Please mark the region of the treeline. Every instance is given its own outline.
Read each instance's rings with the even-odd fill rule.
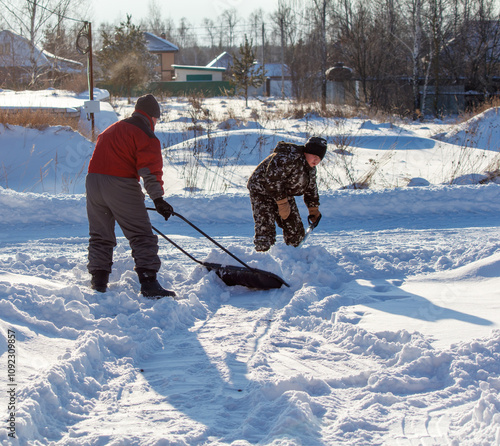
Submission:
[[[259,62],[286,64],[290,71],[294,95],[297,100],[326,100],[327,70],[339,62],[350,68],[357,83],[359,97],[368,107],[418,116],[424,108],[431,109],[436,115],[440,112],[437,99],[440,92],[459,85],[483,100],[494,96],[499,89],[500,73],[500,18],[494,0],[278,0],[272,14],[257,10],[248,17],[241,17],[235,9],[227,9],[217,20],[205,19],[197,25],[184,18],[177,22],[163,16],[159,1],[149,1],[147,17],[139,21],[131,20],[139,29],[161,35],[181,49],[176,58],[177,64],[204,65],[224,51],[236,55],[247,37]],[[85,4],[67,0],[18,0],[16,8],[1,0],[2,6],[1,27],[19,32],[58,56],[85,62],[85,57],[76,51],[75,41],[82,24],[73,17],[84,17],[89,11],[81,11]],[[94,28],[94,52],[102,50],[105,36],[109,37],[117,27],[117,23],[106,23]]]

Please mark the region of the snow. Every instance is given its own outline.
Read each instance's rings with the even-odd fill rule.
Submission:
[[[37,129],[0,125],[0,228],[0,407],[0,444],[5,445],[312,445],[500,445],[500,185],[471,182],[499,162],[496,108],[461,124],[450,121],[381,123],[368,119],[284,118],[276,109],[288,105],[277,100],[253,101],[248,110],[241,99],[204,99],[202,109],[194,109],[186,99],[163,98],[164,117],[156,131],[164,149],[166,198],[179,212],[251,266],[278,274],[291,286],[262,292],[228,285],[160,238],[161,282],[185,299],[152,301],[141,297],[128,244],[119,231],[109,292],[102,294],[91,291],[86,266],[88,236],[83,179],[93,143],[66,126]],[[267,254],[253,251],[253,221],[245,185],[249,173],[280,139],[301,142],[313,133],[327,137],[331,149],[319,170],[322,220],[301,249],[285,246],[280,238]],[[153,224],[202,262],[237,263],[177,217],[166,222],[152,212]],[[81,109],[86,97],[59,91],[31,93],[41,108],[56,97],[62,107]],[[131,105],[119,100],[95,118],[98,129],[130,113]],[[349,184],[349,173],[357,181],[368,177],[370,189],[339,189]],[[13,92],[0,92],[0,106],[12,107]],[[462,139],[474,127],[474,144]],[[452,184],[460,176],[470,181]]]

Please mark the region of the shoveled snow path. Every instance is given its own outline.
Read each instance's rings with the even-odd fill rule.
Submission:
[[[447,396],[446,387],[455,385],[451,376],[459,374],[448,348],[463,349],[463,357],[456,362],[470,363],[468,346],[435,349],[431,337],[409,331],[388,331],[383,327],[376,333],[358,326],[366,311],[360,311],[359,306],[374,302],[370,286],[377,286],[382,271],[394,293],[409,276],[460,267],[497,251],[500,246],[500,230],[485,216],[458,220],[457,229],[445,221],[414,223],[415,228],[399,227],[396,220],[364,222],[362,228],[350,231],[327,226],[311,236],[311,245],[297,252],[278,244],[269,256],[294,256],[298,261],[281,265],[285,279],[290,281],[293,289],[261,292],[222,288],[220,297],[212,296],[205,305],[207,314],[187,328],[162,335],[162,347],[139,365],[131,384],[120,382],[122,403],[127,410],[129,434],[133,438],[149,426],[156,435],[186,444],[202,443],[227,444],[241,440],[266,444],[284,436],[294,445],[294,439],[306,437],[310,445],[319,444],[417,444],[424,440],[434,444],[444,444],[459,431],[464,413],[476,413],[479,395],[463,386],[463,397]],[[217,239],[224,245],[251,247],[251,238],[228,236]],[[162,247],[185,268],[207,277],[202,269],[185,262],[167,247]],[[207,241],[184,235],[181,239],[192,250],[200,249]],[[324,263],[316,272],[310,265],[315,254]],[[422,376],[419,362],[427,362],[428,377]],[[389,289],[381,287],[374,294],[391,294]],[[108,415],[106,422],[112,431],[113,418]],[[494,327],[484,326],[486,338]],[[360,288],[360,279],[372,282]],[[317,281],[331,285],[322,288]],[[302,272],[301,261],[308,266]]]
[[[4,292],[13,295],[11,313],[4,313],[21,333],[24,327],[36,327],[48,336],[37,339],[53,349],[47,364],[33,369],[22,393],[25,401],[45,409],[47,429],[31,437],[43,436],[60,445],[131,444],[157,444],[160,437],[177,444],[271,444],[279,439],[290,444],[422,444],[443,444],[462,437],[474,444],[473,426],[491,419],[491,401],[496,399],[500,384],[486,376],[499,373],[491,356],[500,354],[498,324],[484,325],[484,340],[457,339],[456,345],[436,347],[430,334],[413,332],[413,323],[407,331],[373,323],[362,326],[370,306],[379,301],[373,295],[394,296],[412,276],[456,269],[491,257],[500,249],[500,233],[495,216],[469,214],[456,218],[455,226],[443,217],[409,221],[404,217],[358,221],[327,220],[312,234],[309,245],[298,250],[279,243],[268,253],[259,254],[252,251],[251,226],[203,225],[204,230],[254,266],[279,273],[292,287],[258,292],[224,286],[217,278],[162,241],[162,282],[175,289],[186,300],[150,302],[136,296],[138,287],[126,241],[120,237],[110,291],[105,295],[93,294],[88,288],[88,277],[85,270],[86,227],[73,227],[73,237],[65,237],[49,226],[40,228],[35,237],[3,244],[0,260],[0,269],[9,274]],[[202,260],[225,262],[227,258],[202,237],[174,226],[165,232]],[[62,385],[61,370],[81,384],[73,386],[58,404],[70,411],[55,416],[41,389]],[[482,428],[484,440],[495,439],[495,422],[490,430]],[[66,425],[66,434],[59,438],[60,422]],[[32,312],[35,301],[40,301],[40,312]],[[73,398],[81,399],[78,407],[71,403]],[[49,339],[57,333],[57,344]]]

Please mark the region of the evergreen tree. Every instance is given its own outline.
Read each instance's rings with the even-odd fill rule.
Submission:
[[[257,88],[261,86],[265,79],[265,74],[263,66],[256,66],[255,61],[255,53],[252,46],[252,43],[248,41],[246,34],[245,36],[245,42],[240,47],[240,57],[234,57],[233,66],[232,82],[235,86],[237,91],[243,93],[246,103],[247,108],[248,106],[248,91],[249,87],[253,87]]]
[[[132,89],[141,85],[153,79],[156,57],[148,52],[145,38],[139,27],[132,24],[130,15],[127,16],[126,22],[122,22],[114,28],[114,35],[103,29],[101,35],[103,42],[103,48],[96,56],[101,68],[103,78],[115,86],[119,88],[120,92],[125,93],[130,101],[132,94]]]

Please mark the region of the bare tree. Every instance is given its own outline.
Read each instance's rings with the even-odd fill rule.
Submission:
[[[422,41],[422,6],[423,0],[412,0],[412,9],[411,11],[413,36],[412,59],[413,70],[412,71],[412,85],[413,95],[414,119],[419,114],[418,109],[420,113],[423,117],[425,110],[421,110],[420,101],[420,97],[419,81],[421,74],[421,66],[420,59],[421,61]]]
[[[441,56],[444,55],[442,51],[444,47],[446,30],[446,0],[429,0],[428,25],[428,32],[432,56],[431,63],[431,71],[434,89],[433,94],[433,110],[435,115],[440,114],[439,103],[442,70],[441,69]]]
[[[326,76],[327,64],[327,36],[326,32],[327,26],[327,20],[328,8],[330,0],[313,0],[314,8],[314,14],[317,21],[317,25],[319,29],[319,42],[318,42],[320,49],[320,68],[321,72],[320,76],[321,88],[321,107],[324,111],[326,107],[327,89],[327,80]]]
[[[189,63],[189,59],[193,59],[192,63],[196,63],[197,51],[197,41],[196,36],[193,32],[193,28],[190,22],[184,17],[183,17],[178,27],[177,26],[176,34],[173,38],[173,42],[178,46],[184,50],[179,53],[179,59],[181,63]]]
[[[250,26],[250,32],[251,40],[255,42],[261,42],[261,58],[263,65],[265,60],[265,23],[264,12],[261,8],[250,14],[248,22]]]
[[[498,73],[500,60],[500,30],[499,15],[494,13],[494,2],[490,0],[480,0],[475,4],[476,10],[474,14],[476,19],[471,25],[469,29],[469,46],[467,44],[468,54],[470,61],[467,65],[470,67],[467,73],[476,89],[487,94],[495,91],[495,86],[492,81],[493,77]]]
[[[231,8],[224,11],[221,16],[221,23],[224,23],[227,27],[227,45],[231,50],[235,45],[235,29],[237,25],[240,21],[237,10],[235,8]]]
[[[177,28],[176,41],[180,47],[186,48],[194,43],[196,39],[193,36],[191,32],[192,26],[188,20],[184,16],[180,22],[179,26]]]
[[[36,85],[40,76],[46,69],[41,63],[41,52],[36,51],[36,47],[41,46],[42,40],[47,32],[62,35],[64,26],[63,21],[72,13],[78,16],[82,16],[81,9],[81,1],[75,2],[71,0],[24,0],[14,3],[4,0],[0,0],[0,5],[2,6],[4,19],[9,23],[10,28],[18,32],[29,40],[31,45],[29,81],[30,86]],[[81,11],[77,15],[75,11]]]
[[[273,13],[272,17],[279,31],[281,52],[280,56],[281,68],[281,79],[282,85],[281,89],[282,97],[284,97],[284,87],[285,65],[285,52],[287,44],[286,34],[286,30],[290,27],[291,17],[291,7],[283,0],[278,0],[278,9]]]
[[[35,85],[42,71],[40,57],[41,53],[37,52],[35,47],[37,46],[42,37],[42,29],[46,26],[52,15],[49,11],[49,0],[42,0],[26,1],[19,5],[8,3],[3,0],[0,0],[2,5],[14,21],[23,36],[24,36],[31,42],[30,63],[31,67],[29,75],[30,77],[30,85]]]
[[[149,0],[148,5],[148,14],[142,25],[144,29],[158,36],[165,34],[165,37],[172,38],[172,31],[174,27],[173,22],[171,19],[164,20],[162,16],[162,8],[160,3],[156,0]]]
[[[369,91],[368,80],[370,76],[369,58],[371,41],[370,40],[372,18],[371,13],[364,3],[358,3],[352,15],[346,14],[346,18],[343,22],[340,35],[341,52],[346,60],[355,70],[361,82],[363,96],[368,102],[370,96]],[[350,7],[346,12],[346,13],[351,11]]]
[[[498,76],[500,59],[500,33],[499,16],[495,9],[495,0],[477,0],[473,2],[466,0],[459,1],[455,0],[451,5],[452,15],[450,27],[452,39],[448,39],[448,43],[444,48],[443,62],[444,66],[444,71],[455,79],[468,79],[467,88],[488,95],[497,89],[493,79]]]
[[[211,19],[205,18],[203,21],[204,28],[207,33],[210,40],[211,48],[215,47],[216,36],[215,25],[214,21]]]
[[[400,6],[402,9],[399,15],[399,29],[393,27],[392,32],[394,38],[403,50],[403,53],[399,58],[397,52],[393,53],[396,63],[402,64],[405,58],[404,52],[410,55],[410,62],[408,65],[408,72],[411,84],[412,92],[412,111],[414,119],[422,118],[425,112],[422,108],[420,96],[420,82],[423,75],[423,41],[424,37],[422,25],[424,5],[426,0],[410,0],[402,2]],[[398,73],[405,76],[405,71]]]

